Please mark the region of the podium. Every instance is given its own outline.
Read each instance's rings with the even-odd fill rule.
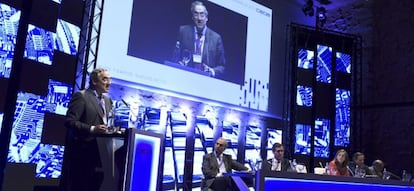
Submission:
[[[164,155],[164,135],[133,128],[129,128],[123,133],[103,134],[99,134],[92,137],[89,145],[95,145],[93,151],[88,156],[95,156],[99,163],[93,170],[95,174],[99,175],[99,181],[91,181],[87,183],[97,190],[102,191],[136,191],[134,190],[147,191],[160,190],[162,185],[162,175]],[[85,166],[77,166],[78,162],[71,163],[71,157],[76,156],[78,160],[85,152],[81,153],[72,149],[72,151],[68,151],[69,156],[66,160],[65,170],[69,175],[65,175],[63,180],[61,180],[61,190],[69,191],[73,191],[80,187],[84,187],[84,184],[78,184],[73,189],[73,178],[79,178],[79,174],[81,176]],[[78,176],[70,175],[70,171],[74,170],[75,167]],[[84,177],[88,179],[93,177]]]
[[[164,150],[164,135],[133,128],[127,129],[126,144],[126,156],[124,173],[122,187],[122,191],[148,191],[161,190],[162,185]]]

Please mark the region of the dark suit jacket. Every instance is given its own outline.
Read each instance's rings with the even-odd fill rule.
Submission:
[[[291,172],[295,170],[292,170],[290,164],[289,160],[285,159],[282,159],[281,162],[281,172]],[[271,171],[273,157],[272,159],[268,159],[265,163],[261,164],[264,166],[262,166],[262,170],[267,170]]]
[[[81,191],[85,190],[92,191],[98,190],[103,177],[96,169],[102,166],[96,139],[90,132],[91,125],[95,125],[104,124],[103,117],[103,111],[93,90],[88,89],[75,93],[72,97],[66,116],[65,126],[67,127],[68,131],[65,150],[64,163],[63,162],[62,186],[64,190],[74,190]],[[112,101],[109,97],[104,96],[106,111],[111,111],[112,107]]]
[[[217,159],[214,153],[210,153],[203,156],[202,170],[204,177],[201,187],[201,191],[207,191],[208,189],[213,183],[216,176],[219,172],[219,165],[217,161]],[[240,171],[244,170],[248,170],[249,169],[242,164],[232,159],[231,155],[223,154],[223,159],[222,159],[225,166],[227,172],[232,172],[232,170],[236,170]]]
[[[207,27],[205,34],[205,40],[204,47],[202,55],[202,62],[215,70],[216,76],[223,74],[225,67],[225,63],[224,48],[221,36],[219,34]],[[178,47],[178,54],[181,56],[174,56],[180,59],[182,54],[184,50],[190,51],[192,56],[194,51],[195,33],[194,26],[190,25],[186,25],[184,26],[180,26],[179,30],[179,34],[177,39],[177,43],[179,43]]]

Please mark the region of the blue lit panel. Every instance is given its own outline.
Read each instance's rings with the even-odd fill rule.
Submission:
[[[314,55],[315,55],[314,51],[303,49],[299,49],[298,52],[298,63],[297,67],[305,69],[313,69],[314,61]]]
[[[268,128],[267,147],[266,146],[267,154],[267,158],[269,158],[273,157],[272,148],[273,144],[278,143],[282,143],[282,130],[272,129]]]
[[[260,153],[260,148],[258,149],[246,149],[245,152],[245,166],[250,166],[250,169],[256,169],[258,164],[262,161]]]
[[[312,102],[313,92],[312,87],[302,86],[303,85],[298,85],[297,87],[297,91],[296,102],[298,106],[312,107]]]
[[[339,89],[337,87],[336,92],[336,108],[335,129],[335,135],[334,133],[335,146],[348,146],[350,142],[350,100],[350,92],[349,90]]]
[[[113,110],[115,115],[114,120],[114,124],[117,128],[118,127],[125,129],[128,128],[131,123],[131,127],[137,127],[133,125],[132,116],[131,110],[129,107],[129,105],[127,105],[122,101],[117,101],[115,100],[113,104]],[[136,122],[136,117],[134,119]]]
[[[260,153],[261,143],[261,136],[262,132],[260,127],[253,126],[249,126],[246,130],[246,134],[245,157],[245,162],[246,162],[251,165],[252,169],[259,161],[261,161]]]
[[[348,54],[337,52],[336,55],[336,65],[337,71],[346,73],[350,74],[351,72],[351,56]]]
[[[186,146],[186,137],[174,137],[173,140],[174,148],[177,149],[184,150]]]
[[[195,151],[194,153],[193,174],[193,178],[192,182],[195,183],[200,183],[203,177],[202,168],[202,166],[203,156],[206,154],[202,151]]]
[[[236,160],[237,158],[237,148],[233,149],[231,148],[227,148],[223,153],[227,154],[232,156],[232,159]]]
[[[164,162],[163,179],[163,187],[166,188],[175,188],[175,172],[173,156],[173,152],[171,147],[166,147],[165,150]]]
[[[330,125],[330,121],[327,119],[323,119],[319,118],[315,120],[315,127],[314,146],[314,157],[327,158],[329,157],[329,147],[330,141],[329,142],[330,135],[329,137]]]
[[[12,65],[12,61],[13,59],[16,40],[20,17],[21,11],[7,5],[0,3],[0,77],[9,78],[10,76]]]
[[[233,159],[237,159],[237,155],[238,141],[239,128],[238,124],[224,121],[223,124],[222,137],[227,140],[228,145],[226,150],[224,151],[227,152],[228,152],[228,154],[232,155]]]
[[[316,72],[317,70],[316,80],[319,82],[327,83],[331,83],[332,71],[332,48],[327,46],[319,45],[317,47],[318,56],[317,59],[317,67]]]
[[[8,155],[8,162],[21,163],[28,163],[37,164],[36,173],[35,177],[54,178],[59,178],[61,171],[64,147],[55,145],[45,145],[40,143],[43,127],[45,111],[46,112],[64,115],[67,109],[68,103],[70,99],[72,91],[71,87],[67,84],[51,80],[49,80],[49,91],[46,97],[36,95],[29,93],[19,92],[16,103],[16,110],[14,116],[14,120]]]
[[[38,155],[36,171],[36,177],[45,178],[59,178],[61,174],[62,164],[64,153],[64,146],[55,145],[41,144],[40,143],[39,148],[37,155]]]
[[[310,155],[311,135],[311,125],[300,124],[296,124],[295,127],[295,147],[294,152],[295,154]]]
[[[177,171],[178,183],[183,183],[184,173],[185,156],[185,150],[179,150],[181,151],[176,151],[174,152],[175,156],[175,160]]]
[[[56,34],[52,32],[46,30],[35,26],[30,24],[29,23],[25,50],[24,57],[28,59],[43,63],[51,66],[53,59],[54,43],[56,38]]]
[[[160,149],[156,149],[161,147],[161,142],[160,138],[156,137],[146,136],[148,135],[135,134],[135,139],[133,147],[134,147],[134,155],[132,161],[131,178],[130,187],[130,191],[140,187],[140,190],[146,190],[148,191],[157,190],[158,172],[159,165],[160,165],[158,160],[152,160],[155,159],[159,159],[161,155]]]
[[[45,108],[45,98],[34,94],[19,92],[16,103],[16,110],[14,116],[14,122],[11,137],[9,148],[8,158],[8,162],[23,163],[36,163],[37,152],[39,151],[40,146],[40,142],[42,131]]]
[[[52,113],[63,115],[66,115],[71,97],[72,97],[72,86],[68,84],[57,81],[51,80],[49,80],[49,85],[48,90],[49,90],[48,94],[46,98],[46,111]]]
[[[197,118],[197,127],[198,131],[200,134],[202,143],[206,148],[213,147],[213,142],[214,134],[212,126],[211,126],[209,121],[207,119],[203,118],[203,120],[199,120],[199,118]]]
[[[76,55],[78,50],[80,33],[80,28],[75,25],[59,19],[58,21],[56,33],[56,46],[55,44],[56,49],[67,54],[72,55]]]

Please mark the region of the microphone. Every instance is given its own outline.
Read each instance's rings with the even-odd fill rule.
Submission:
[[[124,103],[122,104],[124,104],[129,108],[130,108],[129,104],[123,99],[120,100]]]
[[[398,180],[402,180],[400,179],[402,178],[393,173],[389,171],[387,171],[388,174],[392,177],[393,177]]]
[[[321,161],[319,161],[319,164],[321,168],[325,168],[324,167]]]
[[[354,176],[355,175],[351,168],[347,165],[346,167],[351,176]]]

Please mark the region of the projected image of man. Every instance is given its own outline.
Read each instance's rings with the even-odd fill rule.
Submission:
[[[175,59],[179,64],[190,67],[206,72],[209,76],[216,77],[223,74],[225,67],[225,58],[223,42],[220,34],[207,27],[208,15],[208,11],[205,5],[199,1],[194,1],[191,5],[191,9],[192,19],[194,23],[193,25],[188,25],[180,26],[176,47],[174,54]]]

